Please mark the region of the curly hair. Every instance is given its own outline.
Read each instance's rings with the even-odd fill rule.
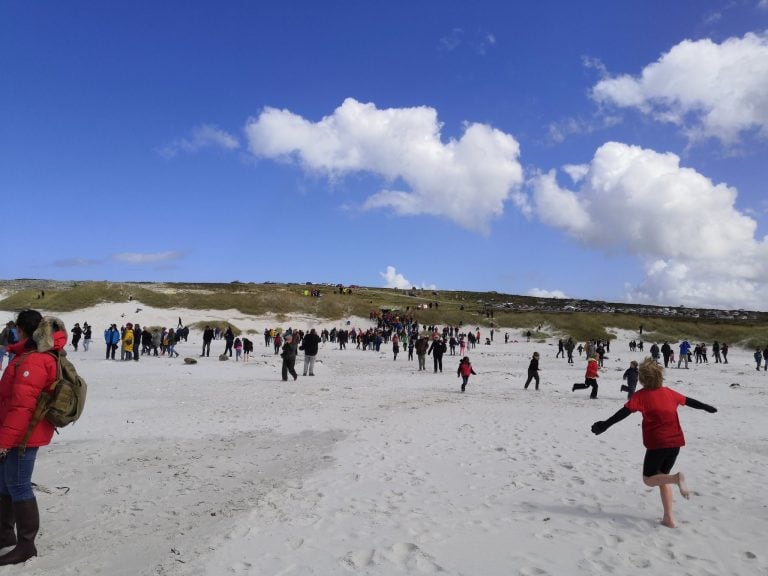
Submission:
[[[646,357],[640,365],[639,368],[639,379],[642,386],[646,389],[651,390],[661,388],[664,380],[663,373],[663,367],[650,357]]]

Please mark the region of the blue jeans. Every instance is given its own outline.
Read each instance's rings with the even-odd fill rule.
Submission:
[[[23,456],[19,454],[18,448],[14,448],[8,452],[5,458],[0,464],[0,496],[10,496],[13,502],[29,500],[35,497],[33,492],[31,479],[38,450],[37,446],[33,448],[27,447]]]

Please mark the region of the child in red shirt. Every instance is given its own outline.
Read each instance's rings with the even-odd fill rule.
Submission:
[[[476,373],[473,369],[469,359],[466,355],[460,362],[457,372],[458,377],[462,378],[461,392],[464,392],[470,376],[472,374],[476,375]]]
[[[599,367],[596,353],[593,353],[588,360],[585,375],[585,383],[575,383],[572,387],[572,392],[581,389],[592,388],[590,395],[590,399],[596,399],[598,392],[598,385],[597,380]]]
[[[661,523],[665,526],[672,528],[676,526],[672,513],[672,492],[671,485],[676,484],[682,496],[687,499],[690,495],[683,473],[670,474],[681,447],[685,445],[684,437],[677,414],[677,408],[682,405],[704,410],[711,413],[717,412],[716,408],[687,397],[663,386],[663,368],[651,358],[646,358],[639,367],[639,376],[642,389],[634,394],[619,411],[606,421],[595,422],[590,430],[598,436],[612,425],[622,420],[634,412],[640,411],[643,417],[642,423],[643,443],[647,450],[643,465],[643,482],[648,486],[659,486],[664,513]]]

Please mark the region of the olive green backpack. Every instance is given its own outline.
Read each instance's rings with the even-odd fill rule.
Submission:
[[[87,385],[74,366],[67,358],[65,350],[45,352],[56,359],[57,367],[57,378],[49,387],[42,391],[37,401],[36,407],[26,433],[18,448],[22,454],[35,427],[44,418],[57,429],[65,427],[79,419],[84,409],[87,390]]]

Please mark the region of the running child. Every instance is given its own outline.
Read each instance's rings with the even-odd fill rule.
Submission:
[[[603,433],[611,426],[627,417],[633,412],[640,412],[643,418],[642,423],[643,442],[646,450],[643,466],[643,481],[646,486],[659,486],[663,509],[662,525],[671,528],[677,527],[672,512],[673,497],[671,485],[677,485],[682,497],[688,499],[690,495],[683,473],[670,474],[681,447],[685,445],[684,435],[680,425],[677,410],[679,406],[683,405],[713,413],[717,412],[716,408],[685,396],[663,385],[663,367],[650,358],[646,358],[639,367],[639,378],[642,389],[635,393],[625,405],[607,420],[595,422],[590,429],[597,435]]]

